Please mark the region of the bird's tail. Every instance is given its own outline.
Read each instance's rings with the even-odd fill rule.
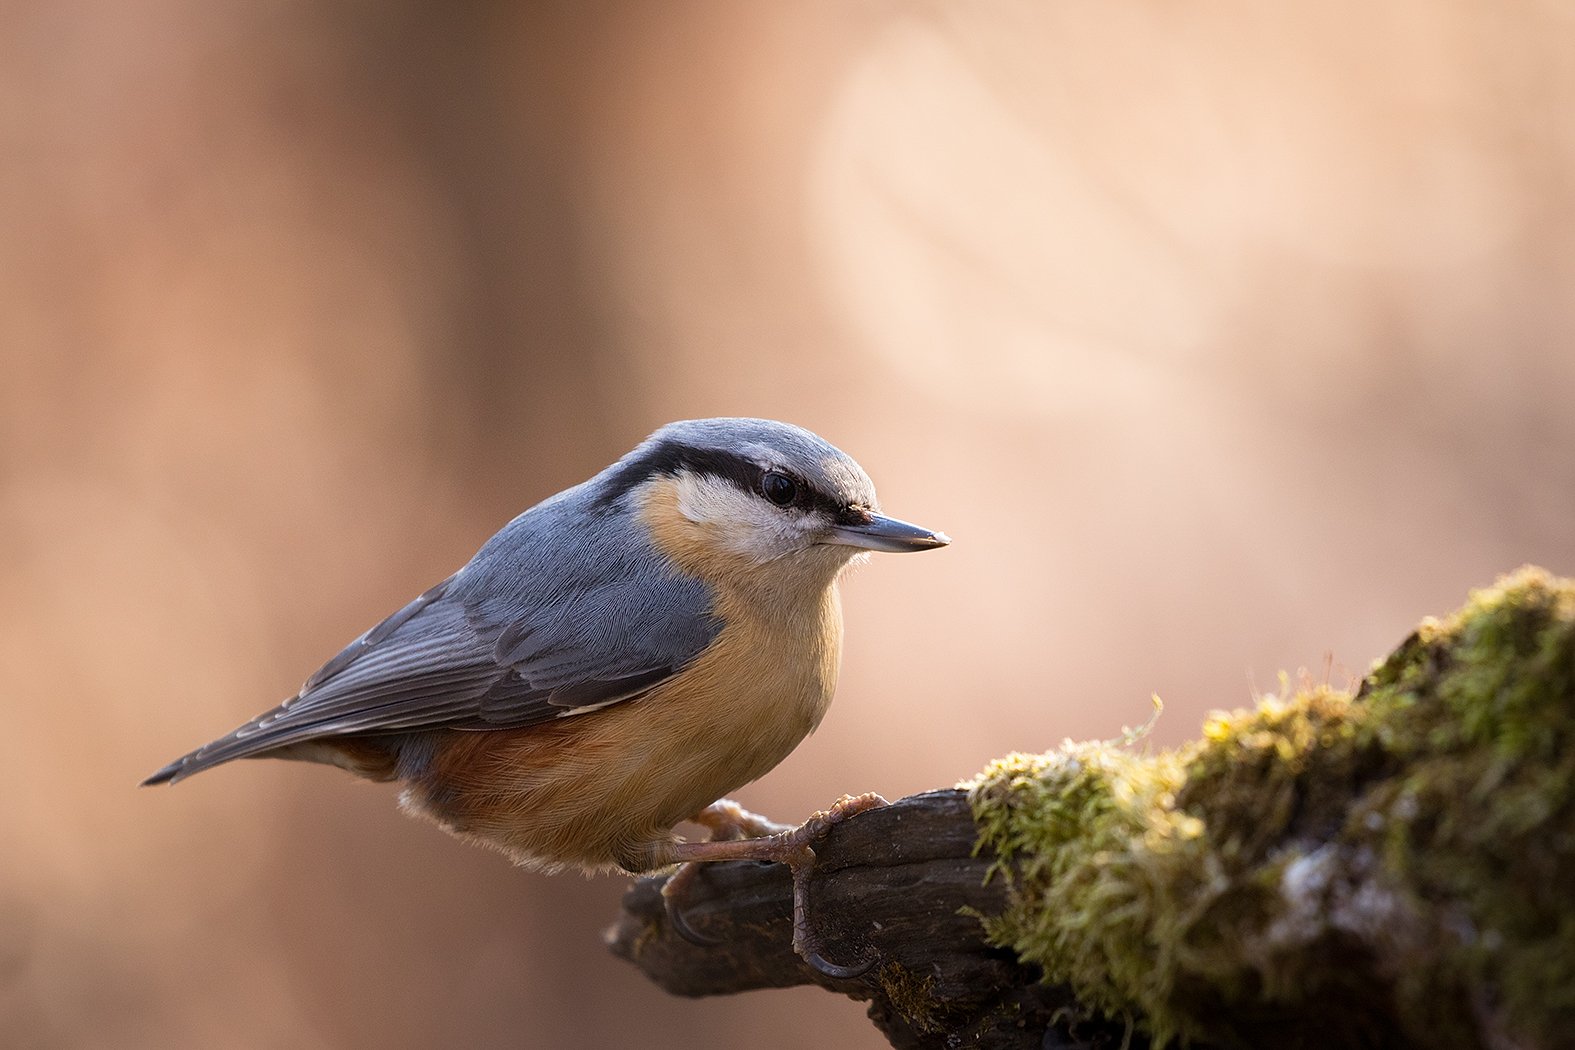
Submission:
[[[190,775],[240,756],[235,754],[204,754],[216,745],[210,744],[177,758],[142,781],[140,786],[151,786],[176,782]]]
[[[215,741],[178,758],[146,778],[141,787],[177,782],[196,773],[236,759],[265,757],[298,760],[338,766],[366,779],[384,781],[396,778],[400,753],[411,744],[412,734],[321,734],[308,727],[296,727],[287,732],[275,731],[260,718]]]
[[[193,774],[234,759],[256,755],[273,749],[288,741],[279,738],[284,735],[273,730],[277,723],[277,709],[247,723],[228,734],[174,760],[144,780],[141,787],[177,782]]]

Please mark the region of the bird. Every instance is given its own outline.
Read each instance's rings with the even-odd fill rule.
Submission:
[[[682,865],[664,889],[676,932],[702,942],[676,904],[701,862],[742,858],[781,862],[793,869],[793,948],[830,977],[853,977],[869,967],[828,962],[808,910],[815,841],[841,820],[885,802],[876,794],[843,797],[796,828],[769,822],[725,797],[773,769],[820,724],[836,689],[844,635],[838,578],[873,551],[914,552],[947,546],[947,535],[883,515],[870,477],[851,457],[806,428],[763,418],[710,418],[668,423],[600,473],[523,511],[483,544],[467,564],[361,635],[311,675],[296,696],[151,774],[143,786],[176,782],[233,759],[267,757],[331,764],[372,781],[401,781],[400,806],[463,839],[501,850],[521,866],[546,871],[646,873]],[[706,828],[710,839],[682,839],[674,829],[686,821]]]

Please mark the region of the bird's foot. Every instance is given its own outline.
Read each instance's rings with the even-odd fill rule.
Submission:
[[[778,823],[751,811],[731,799],[721,799],[689,818],[691,822],[708,830],[712,842],[763,838],[795,830],[793,826]],[[685,918],[679,903],[702,871],[698,862],[683,863],[663,886],[663,895],[670,924],[681,937],[699,946],[709,946],[719,943],[718,939],[699,933]]]
[[[828,809],[816,813],[798,828],[783,828],[725,801],[708,808],[695,821],[711,828],[712,822],[733,832],[761,826],[783,829],[754,838],[715,838],[711,841],[675,843],[676,859],[685,863],[663,888],[668,916],[675,932],[697,944],[713,944],[717,941],[699,934],[683,917],[676,903],[697,876],[698,862],[734,860],[758,860],[787,864],[793,877],[793,946],[796,953],[821,974],[837,979],[853,979],[871,970],[878,957],[874,954],[847,967],[826,960],[823,941],[811,920],[809,889],[817,857],[812,847],[837,824],[861,812],[888,804],[877,793],[842,797]],[[752,825],[737,818],[738,814],[760,823]]]
[[[760,838],[793,830],[793,826],[778,823],[748,810],[734,800],[724,799],[714,803],[690,818],[692,822],[706,828],[710,833],[711,841]]]

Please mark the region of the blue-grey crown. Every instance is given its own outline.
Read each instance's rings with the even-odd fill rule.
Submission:
[[[715,418],[674,422],[662,427],[614,465],[603,475],[600,498],[613,501],[650,478],[685,471],[722,478],[747,492],[758,493],[763,475],[770,470],[786,473],[801,483],[803,503],[841,519],[852,512],[875,510],[878,505],[874,485],[860,466],[847,454],[806,429],[779,421],[751,418]]]

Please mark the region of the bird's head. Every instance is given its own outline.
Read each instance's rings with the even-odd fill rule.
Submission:
[[[607,492],[623,495],[651,529],[655,544],[687,571],[706,577],[728,572],[767,572],[830,582],[844,565],[868,551],[910,552],[937,548],[951,542],[945,535],[880,514],[874,485],[856,461],[813,433],[793,425],[763,419],[721,418],[678,422],[664,426],[612,468],[606,477]]]

